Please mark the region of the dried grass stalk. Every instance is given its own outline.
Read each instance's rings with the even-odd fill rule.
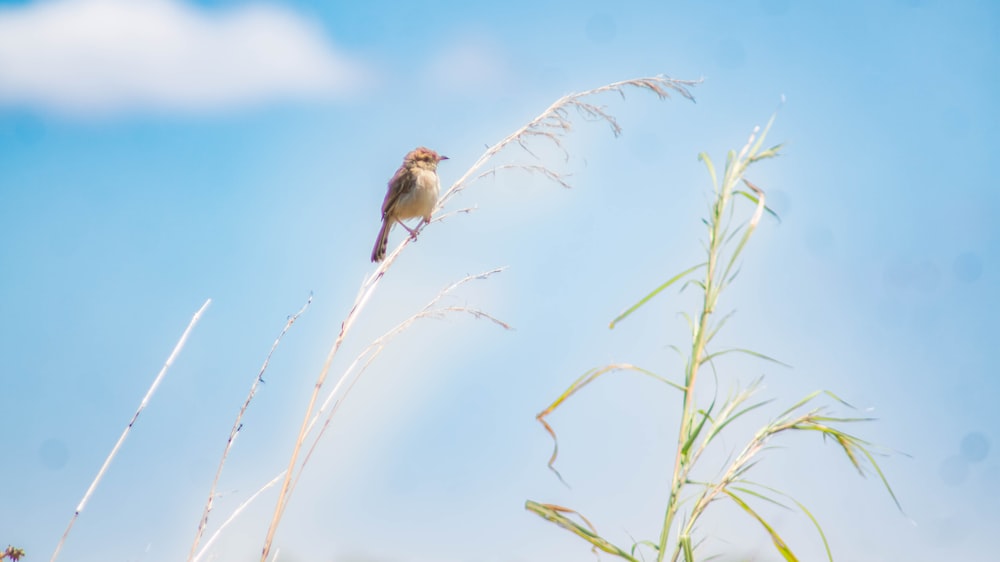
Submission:
[[[567,95],[557,100],[537,117],[486,150],[473,165],[441,197],[435,209],[439,211],[457,194],[467,188],[474,180],[483,176],[482,168],[502,150],[515,143],[530,153],[528,142],[537,138],[548,140],[563,151],[561,137],[572,129],[570,111],[575,110],[586,118],[605,121],[616,136],[622,131],[615,118],[602,107],[588,101],[591,97],[608,92],[615,92],[624,97],[626,88],[634,88],[650,91],[662,99],[669,98],[672,93],[693,101],[689,88],[700,81],[675,80],[664,76],[658,76],[617,82],[580,93]],[[316,416],[316,405],[321,391],[327,380],[332,363],[345,339],[359,316],[366,306],[383,277],[412,239],[407,236],[376,268],[372,275],[364,280],[352,307],[345,318],[314,385],[287,467],[285,476],[265,539],[260,562],[266,562],[274,537],[301,468],[298,464],[299,455]],[[560,174],[543,165],[519,166],[530,171],[539,172],[563,185],[567,185]],[[419,233],[426,225],[420,223],[414,233]],[[337,386],[345,384],[343,376]],[[430,222],[440,220],[440,216]]]
[[[84,509],[86,504],[105,474],[112,461],[117,454],[141,413],[147,405],[169,369],[185,344],[190,334],[211,302],[209,298],[194,315],[169,356],[146,393],[133,416],[125,428],[78,505],[49,562],[55,562],[76,520]]]

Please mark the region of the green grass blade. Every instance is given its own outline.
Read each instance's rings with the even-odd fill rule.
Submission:
[[[718,182],[716,173],[713,162],[708,155],[704,152],[698,154],[698,159],[704,163],[710,175],[713,187],[713,189],[717,189]]]
[[[821,391],[828,396],[853,410],[857,410],[857,408],[829,390]]]
[[[778,552],[788,562],[798,562],[798,558],[794,554],[783,539],[767,521],[738,496],[729,490],[724,488],[723,492],[728,496],[747,513],[761,524],[771,537],[773,545]]]
[[[778,419],[784,418],[792,412],[798,409],[807,403],[811,401],[817,397],[822,391],[814,391],[781,413],[778,417]]]
[[[674,283],[707,264],[701,263],[690,268],[676,275],[655,289],[610,322],[609,329],[614,329],[615,325],[627,317],[654,297],[659,293],[669,287]]]
[[[735,315],[736,310],[733,310],[724,315],[721,319],[718,320],[709,332],[706,337],[705,342],[707,344],[711,342],[715,336],[725,325],[731,317]]]
[[[769,119],[767,124],[761,132],[758,138],[754,144],[750,152],[750,155],[756,155],[760,149],[764,142],[777,116],[777,112],[775,112]],[[778,145],[779,147],[782,145]]]
[[[709,354],[704,357],[701,363],[705,363],[723,355],[731,353],[742,353],[789,368],[793,368],[791,366],[776,359],[766,355],[750,350],[743,348],[731,348]]]
[[[753,404],[737,412],[730,416],[712,430],[710,438],[718,434],[728,425],[743,415],[774,401],[774,398]]]
[[[746,198],[756,205],[759,201],[759,198],[752,194],[746,191],[742,190],[738,190],[734,192],[734,195],[739,195]],[[769,207],[765,205],[764,211],[781,223],[781,218],[774,210]]]
[[[878,475],[881,481],[897,507],[898,510],[905,515],[900,502],[891,487],[881,468],[875,460],[872,454],[864,447],[860,447],[860,449],[874,469]]]
[[[823,543],[829,562],[833,562],[832,552],[829,543],[821,525],[811,512],[800,502],[792,498],[791,498],[812,522],[818,533]]]
[[[734,171],[734,167],[736,163],[737,157],[737,153],[731,149],[727,154],[725,170],[723,179],[723,183],[726,184],[735,183],[731,181]]]
[[[730,256],[722,277],[724,279],[729,278],[731,271],[749,240],[754,232],[765,207],[763,198],[758,200],[757,206],[753,215],[746,225],[743,235]]]
[[[832,553],[827,539],[821,525],[813,514],[800,502],[793,497],[777,489],[761,484],[754,482],[746,482],[780,495],[789,499],[797,505],[802,512],[806,514],[817,530],[824,545],[827,556],[829,562],[833,562]],[[748,493],[756,495],[752,490],[744,490]]]
[[[748,163],[753,163],[762,160],[766,159],[773,158],[780,156],[780,151],[784,144],[778,144],[758,153],[756,153],[748,159]]]
[[[635,556],[636,552],[640,546],[644,546],[650,548],[655,552],[659,550],[659,545],[650,540],[640,540],[642,541],[635,542],[630,550],[631,555]]]
[[[715,400],[714,398],[708,409],[699,411],[701,415],[701,421],[695,426],[686,440],[681,450],[682,455],[686,456],[702,431],[706,422],[710,419],[711,413],[715,405]]]
[[[632,562],[641,562],[630,554],[599,536],[592,528],[581,525],[562,513],[576,513],[574,511],[549,504],[541,504],[527,499],[525,503],[525,509],[532,512],[549,521],[554,523],[575,534],[592,544],[596,548]]]
[[[742,493],[751,495],[757,498],[787,510],[791,510],[791,508],[784,504],[760,492],[758,492],[749,488],[740,486],[729,486],[730,489],[742,492]],[[771,489],[765,486],[760,486],[769,490]]]

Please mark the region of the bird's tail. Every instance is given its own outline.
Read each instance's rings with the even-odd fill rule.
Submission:
[[[381,262],[385,257],[387,246],[389,232],[393,222],[389,220],[383,220],[382,224],[372,251],[371,260],[373,262]]]

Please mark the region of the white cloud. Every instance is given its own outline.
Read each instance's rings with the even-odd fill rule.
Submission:
[[[221,11],[202,9],[174,0],[53,0],[0,9],[0,104],[20,104],[72,112],[111,112],[125,109],[200,110],[245,105],[275,99],[328,98],[356,91],[365,77],[361,66],[335,51],[318,28],[289,11],[275,6],[256,5]]]

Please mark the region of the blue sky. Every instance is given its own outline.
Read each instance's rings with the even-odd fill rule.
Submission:
[[[506,266],[504,273],[462,288],[452,302],[482,308],[516,327],[510,332],[462,316],[425,321],[396,340],[361,378],[308,467],[278,534],[279,560],[420,561],[579,560],[591,556],[584,542],[522,510],[526,498],[574,507],[619,545],[657,535],[679,402],[668,389],[628,374],[603,380],[554,415],[568,490],[545,467],[552,443],[533,417],[585,370],[613,361],[629,361],[675,377],[681,365],[667,345],[683,346],[688,295],[669,292],[610,333],[606,323],[647,290],[698,261],[708,180],[695,155],[705,150],[719,163],[781,104],[770,140],[787,143],[783,156],[751,171],[783,219],[764,222],[746,254],[741,276],[721,306],[737,310],[724,341],[780,358],[792,370],[745,360],[727,362],[723,387],[766,374],[764,395],[788,403],[815,389],[830,389],[879,420],[856,431],[896,452],[881,460],[906,513],[900,514],[874,478],[860,479],[834,447],[798,437],[768,454],[758,478],[796,495],[823,523],[838,561],[993,560],[1000,491],[1000,427],[993,413],[1000,389],[992,359],[1000,277],[1000,201],[991,164],[999,148],[1000,7],[989,1],[890,0],[803,4],[784,0],[632,2],[363,3],[58,0],[0,3],[0,286],[0,395],[3,399],[0,540],[23,547],[31,560],[48,558],[85,490],[193,313],[210,297],[213,302],[73,530],[60,560],[177,560],[187,552],[232,420],[283,321],[313,294],[315,301],[279,347],[223,475],[213,525],[284,467],[314,379],[364,276],[386,183],[407,150],[423,144],[451,157],[439,169],[443,184],[454,182],[484,150],[569,92],[656,73],[705,81],[694,90],[697,103],[639,93],[599,98],[625,129],[617,140],[603,125],[576,119],[566,162],[545,150],[546,162],[570,176],[571,190],[513,171],[476,183],[451,204],[479,209],[430,226],[391,269],[333,367],[338,374],[363,347],[465,274]],[[726,506],[705,524],[706,550],[734,560],[776,560],[763,533]],[[211,553],[218,560],[249,560],[259,551],[275,497],[266,494],[228,530]],[[790,544],[808,560],[818,560],[822,549],[807,520],[775,512]],[[500,163],[531,161],[513,150]]]

